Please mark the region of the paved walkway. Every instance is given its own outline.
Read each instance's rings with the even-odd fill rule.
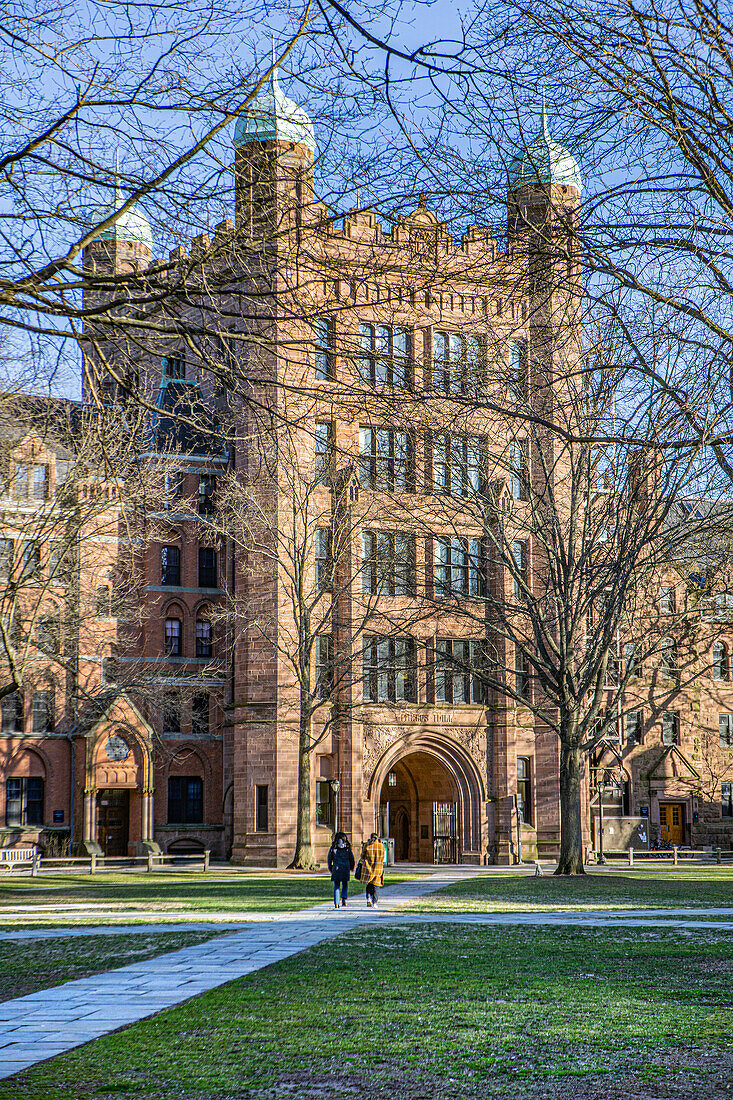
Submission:
[[[466,868],[461,875],[442,872],[421,879],[392,886],[381,897],[379,910],[367,909],[362,895],[345,910],[335,911],[329,903],[248,923],[237,931],[188,948],[0,1003],[0,1077],[7,1077],[27,1067],[196,996],[359,926],[384,922],[403,924],[438,923],[463,924],[573,926],[673,926],[684,931],[699,929],[732,931],[732,923],[703,918],[732,911],[648,910],[632,915],[627,911],[592,911],[484,913],[401,913],[399,908],[466,875]],[[17,938],[44,934],[69,935],[69,929],[37,930],[16,934]],[[79,934],[99,934],[98,928],[76,930]],[[128,930],[118,926],[109,933]]]

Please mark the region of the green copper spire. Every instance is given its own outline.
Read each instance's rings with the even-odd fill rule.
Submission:
[[[266,84],[244,113],[237,119],[233,141],[235,148],[255,141],[283,141],[306,146],[315,154],[316,146],[312,122],[302,107],[286,96],[279,87],[275,62],[275,50],[273,38],[271,74]]]
[[[581,193],[583,184],[578,164],[568,149],[553,140],[550,135],[543,91],[543,99],[540,134],[528,146],[524,155],[513,159],[509,169],[509,189],[513,190],[525,186],[538,185],[553,185],[573,186]]]

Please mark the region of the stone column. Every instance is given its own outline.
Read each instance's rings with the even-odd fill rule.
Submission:
[[[151,795],[149,789],[145,788],[142,792],[141,799],[141,841],[144,843],[150,839],[150,811]]]
[[[83,832],[83,838],[84,842],[91,842],[96,841],[95,830],[94,812],[95,788],[86,787],[84,791],[84,809]]]

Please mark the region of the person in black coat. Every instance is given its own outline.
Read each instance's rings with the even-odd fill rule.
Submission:
[[[351,872],[354,868],[355,861],[352,849],[345,832],[336,832],[328,856],[328,868],[331,872],[331,876],[334,886],[334,908],[345,907],[348,897],[348,884]]]

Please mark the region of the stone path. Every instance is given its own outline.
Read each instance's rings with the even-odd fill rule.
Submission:
[[[681,931],[733,929],[730,922],[704,920],[732,910],[647,910],[633,915],[623,910],[486,913],[400,913],[406,904],[472,873],[466,870],[461,874],[440,872],[424,878],[391,886],[381,897],[379,910],[367,909],[362,895],[345,910],[334,911],[330,902],[293,913],[271,914],[264,920],[250,920],[234,932],[142,962],[0,1003],[0,1079],[27,1067],[196,996],[357,927],[385,922],[408,925],[431,923],[507,925],[675,927]],[[44,935],[69,935],[70,929],[36,930],[15,934],[17,938]],[[75,930],[80,934],[100,934],[97,928]],[[109,934],[128,930],[118,925]]]

